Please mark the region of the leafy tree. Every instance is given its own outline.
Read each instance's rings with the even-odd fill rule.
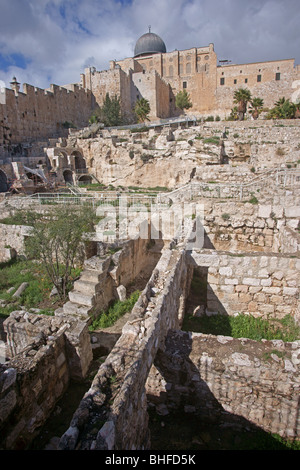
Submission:
[[[83,260],[84,256],[83,246],[84,234],[93,231],[94,225],[96,220],[94,210],[84,207],[79,208],[61,207],[56,207],[42,215],[32,211],[26,213],[26,223],[32,227],[30,236],[26,237],[25,246],[26,254],[28,258],[38,260],[42,262],[49,277],[57,289],[59,295],[62,300],[66,298],[70,285],[71,272],[75,265],[76,261]]]
[[[288,99],[285,99],[285,97],[282,97],[274,103],[274,107],[270,110],[267,116],[268,119],[292,119],[296,116],[297,110],[297,106]]]
[[[183,111],[192,107],[192,103],[190,99],[190,97],[186,90],[182,90],[177,93],[175,100],[176,107]]]
[[[237,106],[234,106],[231,110],[231,112],[228,119],[229,121],[233,121],[238,120],[238,110]]]
[[[148,121],[150,120],[148,116],[150,112],[150,104],[148,100],[144,98],[140,98],[142,99],[138,99],[135,105],[134,110],[139,122],[145,122],[147,119]]]
[[[247,106],[248,102],[251,102],[251,94],[250,90],[242,88],[240,88],[234,92],[234,103],[237,104],[238,110],[239,120],[244,120],[244,116],[247,110]]]
[[[101,122],[107,127],[118,126],[122,124],[120,97],[116,96],[110,97],[109,93],[106,94],[102,107],[97,108],[94,113],[89,120],[90,124]]]
[[[255,120],[257,119],[262,110],[263,106],[264,103],[262,98],[256,97],[254,97],[251,101],[250,103],[251,107],[250,112]]]

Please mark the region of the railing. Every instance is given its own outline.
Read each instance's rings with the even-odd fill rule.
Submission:
[[[39,193],[26,197],[26,202],[39,203],[37,204],[46,205],[60,204],[67,205],[83,205],[95,208],[102,206],[113,207],[121,207],[122,205],[125,207],[139,206],[148,207],[156,203],[156,197],[153,197],[145,195],[126,195],[113,192],[108,193],[100,193],[98,197],[84,194],[60,193]]]
[[[245,198],[250,196],[259,189],[266,188],[270,183],[270,178],[273,177],[274,185],[285,187],[289,187],[300,186],[300,169],[292,169],[280,168],[267,170],[257,177],[248,183],[237,184],[235,183],[214,183],[198,182],[190,183],[167,194],[160,194],[161,200],[172,199],[178,195],[183,194],[185,199],[192,199],[196,197],[223,198],[227,198],[243,200]]]

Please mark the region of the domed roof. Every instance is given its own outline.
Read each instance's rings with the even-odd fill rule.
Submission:
[[[149,32],[141,36],[136,43],[134,51],[134,57],[150,54],[161,53],[166,53],[166,47],[164,42],[157,34],[150,32],[149,28]]]

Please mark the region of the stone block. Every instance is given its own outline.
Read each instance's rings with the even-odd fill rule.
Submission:
[[[231,276],[232,274],[232,268],[230,267],[220,267],[219,270],[219,274],[223,276]]]
[[[285,207],[284,211],[287,218],[299,218],[300,216],[300,206],[288,206],[290,207]]]
[[[260,284],[262,285],[260,286],[266,287],[270,287],[272,284],[272,279],[270,278],[266,279],[261,279]]]
[[[259,205],[258,210],[258,217],[265,218],[269,218],[272,211],[272,205]]]
[[[239,284],[235,286],[235,290],[236,292],[247,293],[248,291],[248,286],[244,285],[241,285]]]
[[[235,285],[239,284],[239,280],[236,278],[226,278],[224,282],[225,282],[225,285]]]
[[[260,284],[260,280],[256,278],[244,278],[242,281],[242,282],[244,285],[253,286],[259,286]]]
[[[263,287],[262,291],[267,294],[279,294],[281,292],[281,288],[279,287]]]
[[[298,294],[298,288],[286,287],[283,288],[283,293],[284,295],[295,296]]]

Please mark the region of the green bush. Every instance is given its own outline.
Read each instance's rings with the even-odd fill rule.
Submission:
[[[90,327],[89,326],[90,332],[100,328],[106,328],[113,325],[114,323],[126,313],[130,312],[139,298],[140,292],[136,290],[129,298],[124,301],[116,301],[106,312],[102,312],[98,318],[94,320]]]

